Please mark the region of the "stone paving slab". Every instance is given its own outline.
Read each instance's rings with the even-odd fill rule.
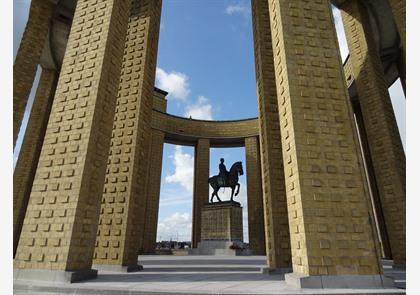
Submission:
[[[280,274],[269,275],[261,273],[259,269],[265,265],[265,256],[240,257],[224,256],[139,256],[139,263],[144,266],[144,270],[136,273],[125,273],[106,271],[99,272],[98,277],[92,280],[71,284],[56,284],[31,281],[14,281],[15,294],[19,295],[28,294],[38,295],[75,294],[86,295],[90,294],[119,295],[152,295],[169,294],[174,295],[197,294],[324,294],[371,294],[404,294],[406,290],[396,289],[371,289],[365,290],[357,289],[297,289],[285,284],[284,275]]]

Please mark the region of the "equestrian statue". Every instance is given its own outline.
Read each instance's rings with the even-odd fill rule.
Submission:
[[[211,198],[211,204],[215,195],[220,203],[221,201],[218,195],[218,192],[221,187],[230,187],[232,191],[231,196],[231,201],[233,201],[233,197],[236,186],[238,188],[235,194],[236,197],[239,193],[240,188],[239,179],[239,175],[243,175],[243,171],[242,162],[237,162],[232,165],[229,171],[226,170],[226,166],[224,164],[224,159],[221,157],[219,167],[219,175],[212,176],[208,179],[208,183],[210,184],[213,189],[213,192]]]

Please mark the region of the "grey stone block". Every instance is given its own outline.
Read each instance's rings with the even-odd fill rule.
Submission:
[[[303,274],[297,273],[285,273],[285,279],[286,283],[297,288],[340,288],[363,289],[372,289],[393,288],[394,286],[393,280],[382,275],[342,275],[320,276],[308,276]]]
[[[72,271],[53,270],[33,269],[14,269],[14,275],[13,273],[14,280],[37,281],[45,281],[61,283],[72,283],[86,280],[93,279],[97,277],[97,269],[91,269]]]
[[[393,264],[392,267],[393,269],[400,270],[406,270],[406,265],[402,264]]]
[[[139,264],[127,266],[115,265],[96,264],[92,266],[99,271],[105,271],[120,272],[124,273],[131,272],[135,272],[143,270],[143,269],[142,265],[137,265]]]

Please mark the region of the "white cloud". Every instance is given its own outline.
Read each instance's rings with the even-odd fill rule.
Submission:
[[[213,108],[209,101],[206,97],[203,96],[199,96],[197,102],[191,105],[187,106],[186,107],[186,111],[184,115],[186,117],[190,117],[194,119],[209,120],[213,120],[213,117],[212,112]]]
[[[191,195],[181,191],[177,191],[179,192],[173,194],[167,195],[169,194],[164,194],[161,196],[159,205],[163,207],[169,206],[180,205],[186,205],[191,203],[192,201],[192,197]]]
[[[225,13],[229,15],[239,14],[246,17],[250,17],[251,11],[250,7],[243,4],[237,4],[233,5],[226,6]]]
[[[341,56],[343,61],[343,63],[346,58],[349,52],[347,42],[345,35],[344,25],[343,24],[340,10],[334,6],[332,6],[333,15],[335,24],[336,32],[338,39],[340,50]]]
[[[172,174],[165,177],[165,183],[178,183],[182,186],[189,192],[193,192],[193,179],[194,175],[193,171],[194,163],[194,159],[192,155],[187,153],[183,153],[182,146],[176,146],[174,154],[170,156],[175,167],[175,172]]]
[[[186,74],[174,71],[168,72],[158,67],[156,71],[156,81],[157,87],[163,89],[169,93],[168,98],[172,98],[176,100],[184,101],[190,93],[189,79]]]
[[[177,212],[159,222],[158,223],[157,239],[160,240],[171,240],[169,239],[175,240],[178,238],[179,241],[190,241],[191,237],[192,219],[190,214],[186,213],[181,213]]]

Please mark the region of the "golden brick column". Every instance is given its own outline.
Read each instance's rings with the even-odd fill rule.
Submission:
[[[145,217],[145,223],[142,237],[143,237],[141,252],[145,254],[150,254],[154,253],[156,246],[156,240],[158,221],[159,202],[161,181],[162,163],[163,158],[164,132],[157,130],[152,130],[152,136],[149,151],[149,168],[147,183],[147,187]]]
[[[256,137],[245,138],[246,162],[247,188],[248,225],[249,243],[251,249],[255,255],[265,255],[266,251],[265,246],[264,217],[263,196],[262,190],[261,167],[258,138]]]
[[[13,145],[15,145],[27,102],[35,76],[37,68],[48,32],[55,5],[51,1],[39,0],[32,0],[30,7],[28,20],[16,57],[13,69]]]
[[[401,40],[401,45],[404,51],[405,54],[406,50],[406,1],[404,0],[389,0],[390,5],[394,16],[395,23],[397,27]]]
[[[208,182],[209,174],[209,169],[210,143],[208,139],[199,139],[195,148],[194,167],[194,181],[193,204],[192,229],[192,248],[197,248],[198,244],[201,240],[201,214],[203,205],[209,201],[209,186]]]
[[[148,162],[147,156],[149,147],[150,133],[150,125],[152,110],[159,30],[160,24],[161,1],[143,0],[133,0],[126,36],[124,56],[121,73],[121,80],[119,89],[107,169],[94,257],[94,265],[103,269],[118,269],[126,271],[134,271],[142,268],[137,264],[137,260],[144,220],[146,201],[146,186]]]
[[[268,5],[268,1],[252,0],[253,14],[254,44],[256,73],[257,79],[257,91],[259,111],[261,159],[262,165],[262,172],[264,208],[265,233],[267,260],[268,267],[273,269],[280,268],[291,268],[291,257],[289,227],[284,177],[279,117],[273,58],[273,53]]]
[[[78,0],[64,59],[32,189],[14,263],[16,279],[35,278],[42,280],[73,281],[96,276],[96,271],[91,269],[102,192],[110,141],[122,59],[124,48],[124,40],[129,14],[129,1],[119,0],[110,1]]]
[[[331,9],[329,1],[289,0],[269,0],[270,14],[281,132],[291,241],[293,273],[285,275],[287,280],[302,287],[314,287],[323,288],[344,286],[350,283],[359,286],[382,287],[383,278],[378,277],[381,272],[380,263],[376,253],[374,232],[370,222],[368,197],[359,156],[351,111],[340,58]],[[350,280],[357,274],[357,282]]]
[[[43,68],[28,122],[17,162],[14,170],[13,179],[13,253],[15,255],[26,211],[37,166],[50,113],[58,78],[58,74],[55,70]]]
[[[368,16],[362,5],[357,1],[352,0],[346,2],[341,8],[346,35],[352,60],[352,66],[369,146],[387,231],[391,247],[392,256],[396,265],[405,265],[405,155],[402,144],[381,62],[368,22]]]

